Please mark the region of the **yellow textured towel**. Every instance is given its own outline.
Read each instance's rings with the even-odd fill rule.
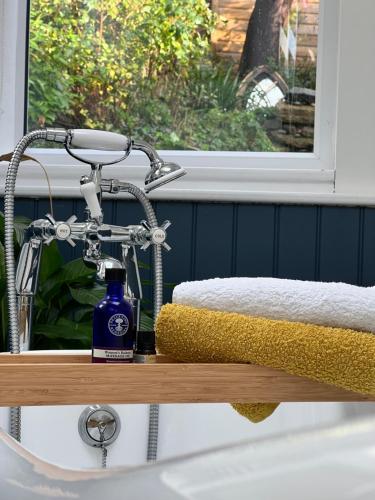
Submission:
[[[371,333],[361,332],[351,330],[246,316],[235,313],[220,312],[195,308],[177,304],[166,304],[161,310],[156,324],[157,342],[159,351],[180,361],[191,362],[239,362],[252,363],[282,370],[294,375],[303,376],[356,392],[375,396],[375,335]],[[276,404],[234,404],[234,408],[254,422],[259,422],[272,413],[277,406]]]

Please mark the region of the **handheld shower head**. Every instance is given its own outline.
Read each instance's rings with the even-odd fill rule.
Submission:
[[[162,161],[155,165],[151,167],[151,171],[146,175],[145,182],[145,192],[147,193],[154,189],[170,182],[186,174],[186,170],[179,165],[175,163],[171,162],[166,162]]]
[[[146,154],[150,162],[151,171],[145,176],[145,192],[147,193],[154,189],[178,178],[186,174],[186,171],[182,167],[175,163],[162,160],[155,149],[149,144],[143,141],[133,141],[132,148],[134,150],[140,150]]]
[[[64,143],[66,149],[69,154],[75,158],[86,163],[93,165],[93,161],[89,159],[84,158],[76,153],[71,148],[100,150],[109,151],[118,151],[122,153],[120,157],[105,163],[100,161],[100,166],[117,163],[126,158],[132,150],[139,150],[146,154],[149,160],[151,171],[146,175],[145,182],[145,192],[147,193],[154,189],[166,184],[186,174],[186,171],[178,164],[171,162],[166,162],[160,157],[155,149],[147,142],[138,140],[134,140],[124,135],[107,131],[84,129],[72,129],[68,130],[60,129],[47,129],[47,134],[46,139],[51,141]]]

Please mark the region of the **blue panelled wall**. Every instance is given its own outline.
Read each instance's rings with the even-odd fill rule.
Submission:
[[[164,281],[171,283],[215,277],[238,276],[271,276],[306,280],[339,281],[366,286],[375,284],[375,209],[355,207],[332,207],[267,204],[207,203],[197,202],[162,202],[154,203],[159,221],[169,219],[173,223],[168,232],[168,241],[173,251],[164,254]],[[105,200],[104,204],[105,222],[122,225],[138,223],[144,216],[139,205],[135,202],[118,200]],[[16,204],[16,213],[35,219],[43,216],[50,209],[47,199],[28,199],[18,198]],[[84,201],[77,199],[56,199],[54,203],[55,219],[64,220],[75,213],[82,221],[84,217]],[[74,249],[63,242],[61,249],[66,260],[81,256],[82,248],[80,242]],[[150,264],[150,250],[145,253],[139,250],[139,259]],[[166,287],[166,300],[170,300],[171,287]],[[108,253],[116,253],[116,249],[110,246],[105,249]],[[144,278],[149,278],[149,271],[143,270]]]

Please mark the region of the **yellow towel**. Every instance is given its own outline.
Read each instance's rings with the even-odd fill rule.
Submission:
[[[356,392],[375,396],[375,335],[371,333],[292,322],[273,320],[242,315],[236,313],[220,312],[195,308],[177,304],[166,304],[161,310],[156,324],[157,343],[159,351],[180,361],[191,362],[239,362],[252,363],[282,370],[294,375],[303,376]],[[234,408],[252,421],[259,422],[271,414],[278,405],[274,404],[234,404]]]

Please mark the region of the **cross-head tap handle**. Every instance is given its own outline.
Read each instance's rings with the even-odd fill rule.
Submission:
[[[166,230],[172,223],[168,220],[164,221],[161,226],[151,227],[147,221],[143,220],[142,219],[141,224],[149,233],[148,239],[141,248],[142,250],[146,250],[151,244],[155,244],[160,245],[167,251],[171,250],[171,246],[167,244],[165,240],[167,235]]]

